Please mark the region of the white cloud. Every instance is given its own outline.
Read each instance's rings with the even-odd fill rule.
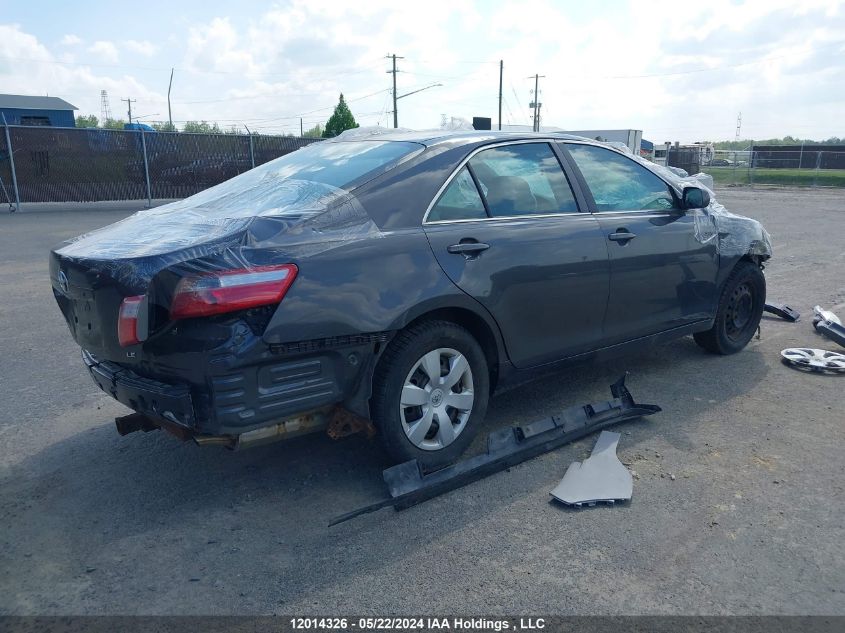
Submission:
[[[67,34],[60,40],[60,44],[64,46],[74,46],[78,45],[82,43],[82,39],[76,35],[72,34]]]
[[[120,73],[115,73],[113,68],[99,68],[68,63],[65,55],[54,55],[32,34],[24,32],[19,25],[0,25],[0,82],[5,92],[16,94],[48,94],[64,98],[79,108],[79,114],[100,114],[100,91],[106,89],[111,96],[112,115],[116,118],[126,118],[119,98],[129,95],[141,101],[156,103],[166,99],[162,93],[152,90],[136,77]],[[102,59],[91,58],[92,63],[106,63]]]
[[[444,84],[399,101],[399,124],[411,127],[437,127],[441,114],[464,117],[497,115],[498,59],[505,61],[503,122],[528,123],[533,73],[547,75],[540,83],[544,123],[570,129],[640,128],[651,141],[732,138],[737,111],[743,111],[743,131],[756,138],[789,134],[820,138],[842,134],[839,111],[845,98],[845,46],[840,44],[845,27],[841,1],[807,0],[797,7],[792,0],[741,2],[722,0],[678,6],[668,1],[570,5],[550,0],[533,0],[529,11],[524,4],[428,0],[424,3],[398,3],[376,0],[341,7],[328,0],[293,0],[247,17],[240,12],[199,21],[177,14],[152,42],[129,30],[125,42],[97,41],[87,53],[51,51],[33,35],[14,26],[16,46],[0,39],[9,56],[68,61],[68,66],[15,64],[6,71],[0,58],[0,80],[28,86],[31,93],[86,92],[80,98],[86,109],[98,109],[97,95],[102,87],[139,100],[133,111],[166,115],[166,93],[171,63],[174,59],[173,118],[216,120],[224,126],[234,123],[269,132],[298,131],[301,112],[305,127],[325,121],[342,90],[360,124],[392,124],[387,53],[399,54],[398,93],[403,94],[436,82]],[[151,57],[168,60],[160,69],[151,68]],[[83,22],[65,27],[82,34]]]
[[[87,50],[96,56],[96,61],[100,63],[106,62],[109,63],[116,63],[119,59],[119,55],[117,47],[115,44],[109,41],[100,40],[91,45]]]
[[[123,42],[123,47],[129,51],[146,57],[150,57],[154,55],[158,49],[158,47],[152,43],[146,40],[133,40],[131,39]]]

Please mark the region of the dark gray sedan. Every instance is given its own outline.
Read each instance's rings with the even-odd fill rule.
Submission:
[[[507,382],[567,364],[605,359],[689,334],[707,351],[729,355],[744,348],[758,327],[765,300],[764,262],[772,255],[769,236],[757,221],[728,213],[701,184],[599,143],[571,136],[477,132],[399,132],[381,135],[342,137],[308,146],[179,202],[148,210],[59,246],[50,256],[53,291],[94,381],[138,414],[119,421],[120,432],[164,428],[185,439],[237,447],[327,428],[336,436],[374,422],[391,457],[399,461],[416,458],[428,470],[453,462],[467,446],[485,414],[490,392]]]

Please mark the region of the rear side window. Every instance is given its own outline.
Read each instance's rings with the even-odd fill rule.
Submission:
[[[482,151],[470,160],[469,164],[478,181],[492,217],[578,212],[578,208],[565,174],[550,146],[545,143],[524,143],[497,147]]]
[[[580,170],[590,189],[598,211],[654,210],[677,209],[677,204],[669,186],[662,180],[646,168],[618,153],[605,148],[589,145],[567,144],[566,147]]]
[[[467,168],[463,167],[458,174],[450,183],[429,213],[426,220],[430,221],[454,220],[486,218],[487,216],[483,203],[477,188]]]

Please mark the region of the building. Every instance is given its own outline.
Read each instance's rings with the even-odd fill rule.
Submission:
[[[74,111],[78,108],[58,97],[0,94],[0,124],[4,116],[8,125],[25,125],[63,127],[75,127]]]

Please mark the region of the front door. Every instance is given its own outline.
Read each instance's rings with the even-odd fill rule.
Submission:
[[[668,184],[648,169],[620,153],[598,146],[566,142],[564,146],[582,174],[594,203],[594,212],[608,245],[610,258],[610,296],[605,321],[606,343],[611,344],[655,333],[712,317],[718,300],[716,283],[719,261],[715,240],[697,239],[695,217],[701,210],[681,210],[678,198]]]
[[[530,367],[592,349],[600,343],[609,284],[608,247],[596,217],[579,209],[569,182],[551,145],[539,142],[510,142],[478,151],[451,180],[427,215],[425,230],[437,260],[450,279],[465,292],[479,301],[492,315],[500,327],[510,359],[517,368]]]

